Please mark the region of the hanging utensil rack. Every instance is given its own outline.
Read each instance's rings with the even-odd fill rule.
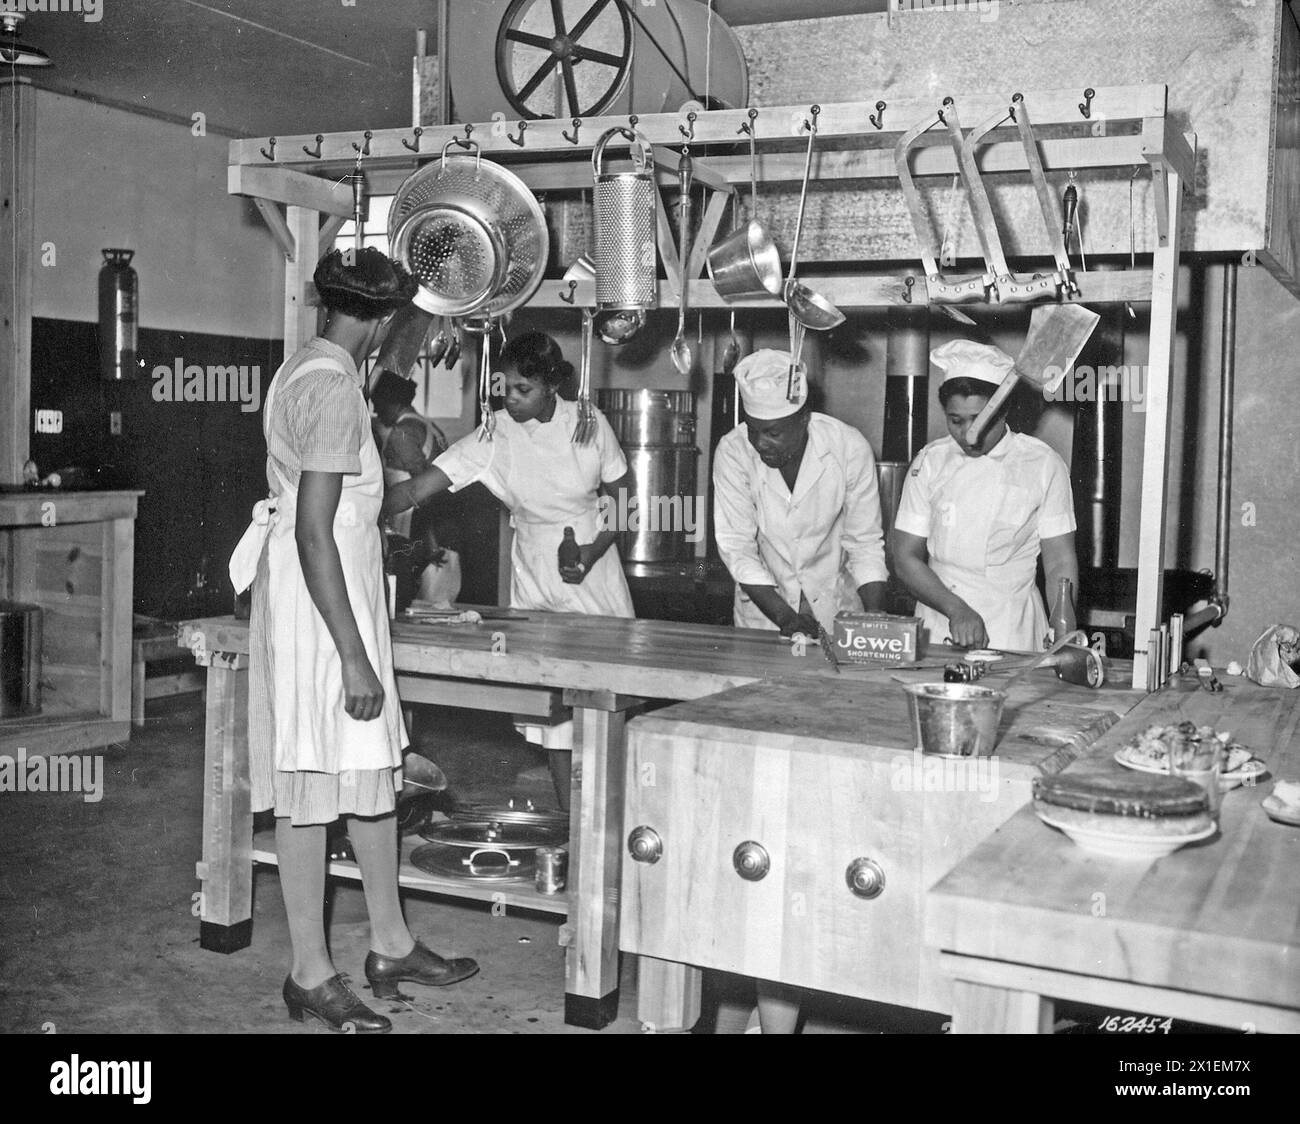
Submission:
[[[945,104],[982,132],[966,128],[967,151],[936,143],[915,149],[910,175],[951,177],[964,171],[968,188],[987,173],[1023,173],[1038,186],[1041,170],[1130,168],[1151,173],[1156,238],[1150,267],[1075,273],[1057,244],[1051,246],[1054,268],[1045,275],[1040,299],[1100,303],[1150,303],[1151,326],[1138,561],[1139,575],[1133,686],[1144,687],[1148,654],[1141,640],[1161,619],[1169,426],[1169,381],[1175,332],[1182,199],[1195,183],[1195,136],[1182,133],[1167,116],[1165,85],[1092,86],[1084,103],[1077,88],[972,94],[899,96],[893,92],[855,102],[819,103],[818,138],[854,142],[819,170],[820,183],[898,180],[894,149],[907,133],[941,123]],[[371,194],[385,194],[449,143],[477,144],[486,158],[509,166],[534,192],[579,192],[590,188],[589,161],[577,161],[607,129],[628,126],[651,142],[660,189],[677,183],[678,150],[688,143],[707,199],[684,271],[679,266],[670,209],[656,192],[659,251],[667,283],[659,286],[658,307],[676,307],[683,283],[692,309],[781,307],[777,297],[726,302],[704,276],[705,261],[736,185],[749,185],[750,159],[736,150],[741,139],[752,135],[762,156],[759,178],[764,185],[799,183],[802,166],[797,144],[809,104],[564,120],[531,120],[525,133],[502,121],[235,140],[230,145],[228,191],[256,199],[285,258],[285,349],[290,351],[315,332],[310,280],[320,249],[352,214],[354,200],[345,177],[363,150]],[[810,273],[801,278],[841,310],[943,304],[952,299],[925,269],[888,276],[864,268],[861,272]],[[567,281],[545,280],[530,302],[533,307],[583,307],[595,304],[594,281]],[[1023,107],[1037,133],[1037,168],[1014,107]],[[1001,300],[997,285],[961,307],[972,310]],[[1001,252],[990,242],[991,266],[1002,267]],[[1107,126],[1098,136],[1094,121],[1103,115]]]

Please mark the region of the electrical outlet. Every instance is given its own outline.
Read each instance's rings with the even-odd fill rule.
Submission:
[[[50,409],[35,409],[34,428],[37,434],[58,434],[62,432],[63,424],[63,418],[62,411]]]
[[[111,411],[109,417],[109,426],[111,435],[118,436],[122,435],[122,415],[120,411]]]

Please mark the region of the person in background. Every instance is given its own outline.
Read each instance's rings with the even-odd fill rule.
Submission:
[[[385,517],[426,502],[435,495],[480,481],[509,509],[514,527],[510,602],[511,608],[631,618],[634,613],[629,589],[615,545],[618,530],[606,527],[601,510],[601,495],[617,499],[618,489],[633,487],[626,459],[610,426],[598,410],[596,438],[586,445],[573,444],[578,405],[559,397],[558,389],[574,372],[551,336],[533,331],[511,339],[501,355],[505,389],[505,408],[495,412],[496,429],[491,441],[481,441],[474,431],[440,455],[426,471],[389,489],[383,506]],[[568,761],[573,735],[571,720],[553,728],[521,723],[525,736],[551,750],[552,771],[561,807],[568,807]],[[561,572],[557,553],[566,526],[573,528],[581,551],[579,563]]]
[[[294,956],[282,993],[291,1018],[312,1014],[333,1030],[372,1033],[391,1030],[391,1021],[367,1007],[336,972],[327,946],[324,919],[326,825],[349,816],[349,835],[361,872],[371,927],[371,948],[363,969],[376,997],[393,997],[400,981],[442,986],[466,979],[479,969],[471,958],[444,959],[413,938],[402,916],[397,879],[396,799],[406,738],[399,709],[384,588],[378,519],[384,488],[359,366],[381,338],[389,317],[413,295],[414,283],[402,268],[374,249],[342,255],[337,250],[323,257],[313,278],[326,314],[323,331],[287,359],[272,380],[263,411],[270,499],[259,505],[264,515],[250,620],[249,739],[252,809],[275,811],[278,865]],[[232,557],[232,577],[240,590],[248,584]]]
[[[879,610],[883,605],[888,579],[873,451],[862,433],[828,415],[812,411],[807,400],[807,379],[801,379],[793,402],[787,398],[790,354],[782,351],[760,350],[744,358],[734,370],[745,413],[745,424],[730,431],[718,443],[713,465],[715,533],[720,555],[737,584],[733,620],[737,627],[776,629],[787,635],[797,630],[816,636],[818,624],[830,631],[840,610]]]
[[[412,408],[416,387],[414,381],[383,369],[375,380],[371,390],[371,401],[376,417],[375,431],[383,464],[385,487],[389,488],[426,470],[447,447],[446,437],[435,424]],[[411,510],[391,516],[390,525],[395,533],[411,540]]]
[[[1068,469],[1059,455],[1039,439],[1010,430],[1001,411],[975,442],[968,441],[966,432],[1015,361],[998,348],[957,339],[931,352],[931,362],[944,373],[938,390],[949,434],[929,444],[916,456],[905,482],[891,542],[896,574],[918,600],[918,612],[933,644],[949,639],[959,647],[1035,651],[1043,649],[1048,619],[1035,580],[1040,552],[1050,590],[1065,576],[1078,588],[1078,570],[1074,539],[1076,525]]]
[[[839,610],[878,610],[883,606],[888,579],[873,451],[861,433],[836,419],[810,409],[806,378],[799,379],[793,402],[788,395],[791,355],[785,351],[759,350],[744,359],[734,368],[746,422],[726,434],[718,444],[713,464],[715,533],[720,555],[735,580],[734,624],[738,627],[777,629],[786,636],[799,631],[816,637],[819,626],[831,631]],[[800,990],[768,981],[756,981],[758,1018],[762,1033],[794,1033],[800,1016]],[[730,1033],[749,1012],[731,1001],[719,1006],[718,1032]]]

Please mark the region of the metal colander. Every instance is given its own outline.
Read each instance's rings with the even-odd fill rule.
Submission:
[[[496,318],[526,302],[536,290],[544,275],[549,247],[548,233],[540,205],[522,180],[502,166],[474,156],[447,156],[448,143],[440,161],[419,169],[400,186],[390,210],[389,233],[393,255],[407,267],[421,284],[415,303],[428,311],[443,316]]]

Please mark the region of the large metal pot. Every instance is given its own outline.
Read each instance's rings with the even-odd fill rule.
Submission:
[[[484,881],[525,881],[534,879],[536,862],[535,853],[538,847],[562,846],[567,844],[567,827],[516,823],[493,819],[480,821],[456,820],[432,824],[420,830],[420,835],[430,842],[411,853],[411,863],[428,873]]]
[[[696,493],[696,464],[699,450],[692,446],[670,445],[666,446],[625,446],[624,451],[633,476],[635,491],[624,503],[621,496],[616,510],[617,528],[622,532],[619,547],[623,560],[633,562],[653,562],[687,560],[694,556],[694,539],[707,532],[700,522],[704,516],[702,499]]]
[[[695,441],[694,393],[681,391],[606,389],[597,392],[597,402],[622,446],[693,446]]]
[[[0,718],[38,714],[41,709],[40,684],[43,614],[39,605],[0,600]]]

